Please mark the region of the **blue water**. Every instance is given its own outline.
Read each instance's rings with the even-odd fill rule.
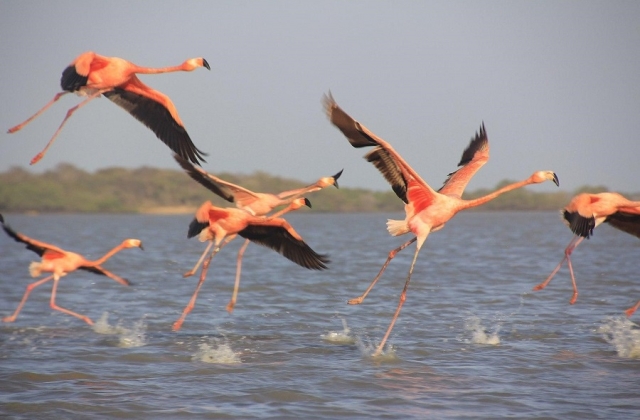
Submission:
[[[302,269],[270,250],[251,244],[245,254],[240,292],[234,314],[225,311],[233,285],[239,239],[216,255],[195,307],[178,333],[170,329],[196,288],[197,276],[184,279],[181,274],[191,268],[206,245],[185,237],[191,216],[107,215],[4,215],[9,225],[25,234],[95,259],[127,237],[141,238],[146,250],[126,249],[105,263],[104,267],[133,282],[131,288],[81,270],[61,279],[56,303],[93,319],[95,326],[49,308],[50,282],[35,289],[14,323],[0,323],[0,417],[87,419],[138,418],[423,418],[640,419],[640,345],[639,312],[628,321],[622,312],[640,299],[639,240],[605,225],[596,229],[594,237],[579,246],[572,256],[580,293],[576,305],[568,305],[572,291],[568,271],[565,266],[544,291],[531,291],[557,264],[572,236],[556,212],[492,213],[463,213],[429,237],[418,258],[406,302],[382,357],[370,357],[393,315],[415,248],[411,245],[393,260],[382,279],[360,306],[346,305],[346,300],[360,295],[381,267],[389,251],[411,237],[391,238],[384,229],[387,217],[400,218],[401,214],[318,214],[308,211],[286,217],[315,251],[331,255],[330,270],[319,272]],[[30,281],[27,265],[38,256],[2,233],[0,240],[0,316],[12,314]]]

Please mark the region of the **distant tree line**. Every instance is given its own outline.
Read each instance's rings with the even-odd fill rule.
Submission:
[[[211,200],[215,205],[225,206],[229,205],[189,178],[183,171],[145,167],[137,169],[109,168],[90,173],[77,168],[70,164],[61,164],[54,169],[38,175],[17,167],[0,174],[0,212],[71,212],[96,213],[193,212],[204,200]],[[310,196],[314,211],[325,212],[385,212],[402,211],[403,205],[391,190],[382,192],[350,188],[328,188]],[[608,190],[603,186],[586,186],[569,193],[561,191],[549,193],[521,189],[505,194],[480,208],[484,210],[555,210],[561,208],[578,192],[600,192]],[[277,192],[301,187],[316,180],[305,182],[277,177],[261,172],[248,175],[217,173],[219,177],[258,192]],[[484,195],[493,190],[479,189],[465,194],[464,198],[470,199]],[[513,181],[503,180],[496,187],[507,184]],[[629,198],[639,199],[638,194]]]

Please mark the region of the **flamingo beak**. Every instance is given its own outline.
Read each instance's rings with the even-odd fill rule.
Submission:
[[[139,247],[141,250],[145,250],[144,249],[142,242],[140,242]]]
[[[334,181],[334,185],[338,190],[339,188],[339,186],[337,181],[338,179],[341,175],[343,171],[343,169],[337,173],[332,177]]]
[[[559,188],[559,180],[557,176],[554,171],[553,176],[553,181]]]
[[[202,58],[203,66],[204,67],[209,70],[210,70],[210,66],[208,62],[207,63],[206,59]]]
[[[306,198],[304,198],[305,205],[310,208],[312,208],[311,202]]]

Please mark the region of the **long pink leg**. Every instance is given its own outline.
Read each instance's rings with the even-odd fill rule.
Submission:
[[[53,275],[52,275],[45,278],[32,283],[28,285],[20,303],[17,308],[11,316],[4,317],[2,320],[4,322],[14,322],[17,316],[21,310],[29,296],[32,290],[44,283],[52,279],[53,279]]]
[[[379,272],[370,284],[364,293],[364,294],[356,298],[347,301],[348,304],[354,305],[362,303],[365,298],[372,289],[384,272],[392,259],[396,256],[396,254],[411,244],[416,241],[417,237],[415,237],[390,252],[386,261]]]
[[[184,273],[182,277],[189,277],[193,275],[195,273],[207,254],[214,243],[215,242],[211,241],[195,265],[191,270]]]
[[[246,239],[244,243],[241,247],[238,252],[237,259],[237,268],[235,281],[234,288],[231,299],[228,304],[226,308],[229,313],[233,313],[232,312],[236,303],[240,280],[242,260],[244,252],[251,240]]]
[[[377,356],[381,353],[384,346],[399,315],[401,308],[406,300],[406,294],[411,277],[418,254],[421,248],[417,246],[414,256],[405,285],[399,299],[399,303],[389,326],[381,342],[372,356]]]
[[[43,150],[36,155],[32,159],[30,163],[32,165],[36,163],[41,159],[42,159],[49,148],[51,146],[66,122],[71,116],[74,112],[83,106],[103,93],[103,91],[97,91],[89,96],[89,97],[77,105],[73,107],[68,110],[66,115],[62,122],[56,131]]]
[[[631,317],[640,306],[640,299],[635,305],[625,311],[625,313],[627,317]]]
[[[62,91],[64,92],[57,93],[51,101],[49,102],[42,108],[29,118],[23,122],[9,129],[7,133],[12,133],[17,132],[45,111],[52,105],[56,102],[64,95],[71,92],[66,91]]]
[[[565,260],[568,261],[574,292],[574,293],[570,302],[571,304],[575,303],[578,294],[575,280],[571,263],[570,256],[573,251],[580,243],[585,237],[574,236],[568,245],[565,249],[563,258],[560,262],[551,273],[544,281],[533,288],[534,291],[539,291],[546,287],[551,280],[560,269]]]
[[[55,300],[59,279],[54,278],[54,282],[50,301],[50,305],[52,309],[57,310],[70,315],[78,318],[84,321],[89,325],[93,325],[93,321],[88,317],[56,305]]]

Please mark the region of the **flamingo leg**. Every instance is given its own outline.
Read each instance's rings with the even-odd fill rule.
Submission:
[[[627,317],[631,317],[640,306],[640,299],[635,305],[625,311],[625,313]]]
[[[237,259],[237,268],[235,281],[234,288],[231,299],[226,307],[227,311],[231,314],[233,310],[236,303],[240,280],[243,254],[250,242],[247,238],[244,243],[241,247],[238,252]]]
[[[212,242],[211,240],[209,244],[195,265],[191,270],[184,273],[182,277],[189,277],[193,275],[195,273],[209,251],[214,244],[213,240]]]
[[[29,123],[45,111],[52,105],[56,102],[64,95],[71,92],[66,91],[62,91],[64,92],[57,93],[51,101],[49,102],[42,108],[33,115],[23,122],[9,129],[7,133],[12,133],[16,132],[20,130]]]
[[[374,353],[373,357],[380,355],[384,346],[399,315],[401,309],[403,305],[406,300],[406,294],[411,277],[418,254],[421,248],[417,246],[414,256],[404,287],[399,299],[399,303],[389,326],[381,342]]]
[[[390,262],[396,255],[399,252],[411,244],[416,241],[417,237],[415,237],[390,252],[386,261],[379,272],[362,295],[356,298],[347,301],[348,304],[354,305],[362,303],[365,298],[369,293],[382,275],[386,269]]]
[[[95,92],[89,96],[83,101],[68,110],[66,115],[62,122],[56,131],[43,150],[33,157],[30,163],[32,165],[36,163],[41,159],[42,159],[47,151],[51,146],[63,127],[67,120],[71,117],[74,112],[86,104],[100,95],[105,91],[100,90]]]
[[[14,322],[17,316],[21,310],[29,296],[32,290],[44,283],[54,278],[52,274],[50,276],[32,283],[28,285],[20,303],[17,308],[11,316],[4,317],[2,320],[4,322]]]
[[[84,321],[89,325],[93,325],[93,321],[88,317],[83,315],[61,307],[55,304],[55,300],[59,278],[54,278],[54,282],[50,302],[50,306],[52,309],[60,311],[67,314],[78,318]]]
[[[544,281],[533,288],[534,291],[538,291],[544,289],[559,270],[564,262],[567,260],[570,268],[570,271],[574,288],[574,297],[572,297],[572,303],[576,303],[574,298],[577,298],[577,289],[570,260],[570,256],[573,251],[579,244],[584,238],[582,237],[574,236],[568,245],[565,249],[563,258],[560,262],[551,273]]]

